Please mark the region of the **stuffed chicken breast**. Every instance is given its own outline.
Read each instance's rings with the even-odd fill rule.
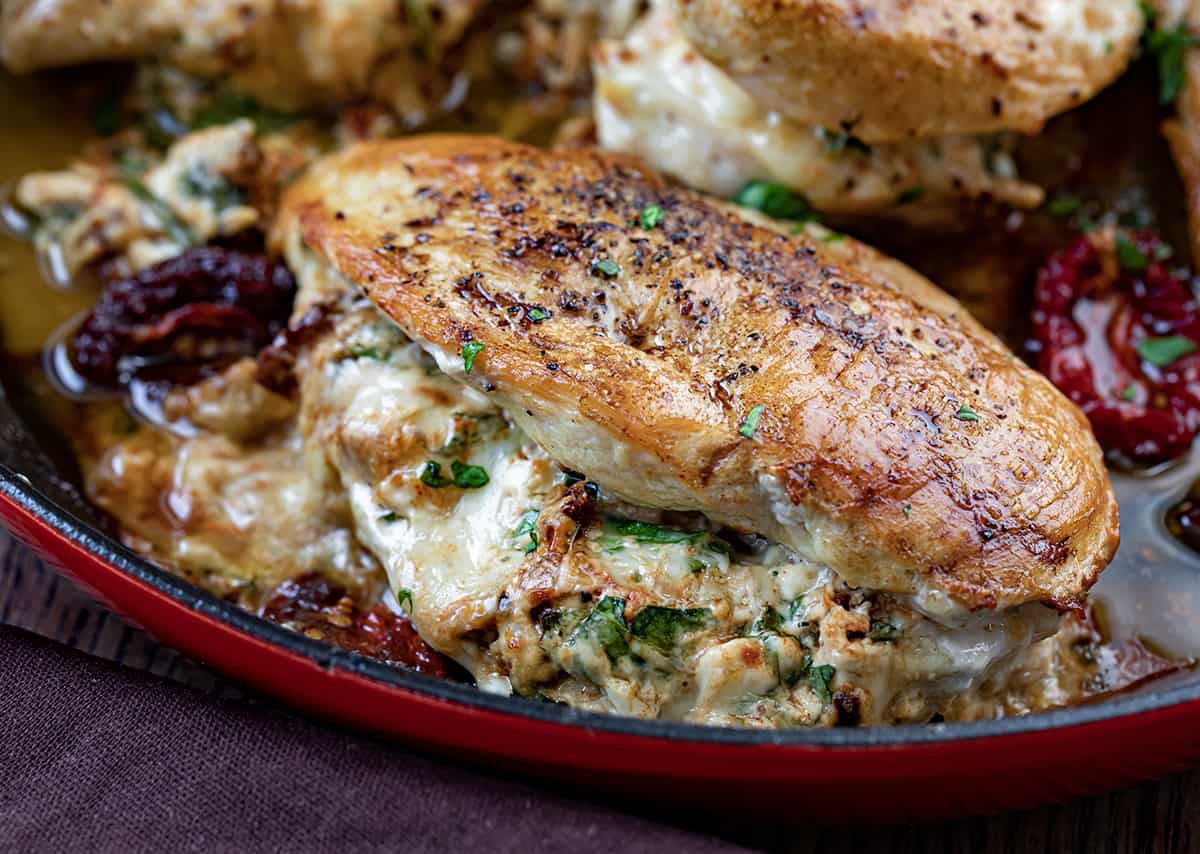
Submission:
[[[388,572],[395,594],[427,641],[466,666],[483,686],[644,716],[759,724],[927,719],[1056,626],[1056,610],[1076,608],[1116,547],[1116,509],[1097,448],[1078,412],[926,280],[856,243],[823,244],[818,232],[790,235],[702,197],[670,187],[635,163],[586,151],[548,152],[480,137],[428,137],[358,147],[319,164],[286,195],[274,236],[301,284],[297,313],[331,306],[334,327],[301,364],[301,428],[308,449],[335,471],[353,505],[358,535]]]

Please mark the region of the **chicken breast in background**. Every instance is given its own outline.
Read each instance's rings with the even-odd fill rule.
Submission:
[[[437,59],[459,42],[481,6],[480,0],[421,0],[404,4],[388,0],[221,0],[217,2],[173,2],[126,0],[14,0],[0,8],[0,58],[11,71],[20,72],[97,61],[133,59],[159,60],[204,78],[228,78],[235,89],[277,109],[298,110],[372,97],[386,104],[413,125],[425,120],[450,90],[454,69],[442,69]]]
[[[288,192],[278,233],[298,269],[307,250],[359,285],[451,374],[487,391],[558,463],[586,474],[624,500],[649,507],[701,512],[715,521],[782,542],[855,584],[914,596],[933,612],[1005,607],[1036,600],[1074,608],[1116,549],[1116,507],[1098,449],[1081,414],[946,296],[910,270],[853,242],[828,244],[804,235],[789,238],[690,192],[673,189],[634,162],[585,151],[549,153],[484,137],[429,137],[358,147],[323,162]],[[460,350],[470,341],[483,346],[472,373],[463,374]],[[651,207],[662,220],[649,230],[637,223]]]
[[[846,130],[868,143],[923,137],[1011,130],[1035,134],[1051,116],[1078,105],[1112,82],[1134,57],[1145,20],[1136,0],[986,0],[982,2],[879,0],[866,4],[851,0],[667,0],[691,43],[768,109],[805,125]]]
[[[633,154],[693,188],[732,198],[749,180],[768,180],[799,190],[818,210],[830,215],[859,216],[881,213],[923,225],[953,224],[959,203],[991,199],[1020,208],[1036,208],[1044,198],[1040,188],[1016,177],[1016,167],[1008,151],[1010,141],[996,135],[981,137],[957,135],[868,146],[845,132],[800,124],[766,108],[688,43],[670,10],[658,8],[643,18],[624,40],[603,40],[593,51],[594,109],[598,141],[606,149]]]
[[[625,39],[600,42],[593,54],[597,135],[603,147],[636,155],[696,189],[731,197],[750,180],[775,181],[804,195],[821,212],[837,217],[885,216],[925,227],[955,225],[965,205],[992,200],[1024,210],[1039,206],[1045,196],[1038,186],[1018,178],[1011,132],[1035,133],[1048,118],[1087,99],[1123,71],[1136,50],[1143,19],[1134,0],[1111,3],[1068,2],[961,4],[876,3],[870,8],[841,2],[747,3],[676,3],[664,0]]]

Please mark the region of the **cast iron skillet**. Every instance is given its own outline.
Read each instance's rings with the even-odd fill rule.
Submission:
[[[1088,793],[1184,767],[1200,758],[1200,672],[1179,674],[1103,702],[1026,717],[965,724],[833,729],[749,730],[629,719],[481,692],[475,688],[398,669],[287,630],[217,598],[141,558],[106,534],[99,518],[35,438],[44,431],[0,393],[0,520],[49,560],[116,609],[170,645],[251,686],[320,717],[491,765],[621,792],[629,796],[713,804],[716,808],[763,811],[776,819],[906,819],[1009,808]],[[1121,555],[1138,551],[1138,562],[1117,560],[1104,581],[1116,594],[1150,590],[1139,577],[1146,548],[1184,548],[1162,542],[1165,531],[1130,538],[1128,528]],[[1155,512],[1191,478],[1183,469],[1150,499],[1139,498],[1136,508]],[[1162,595],[1158,608],[1200,594],[1200,559],[1172,553],[1171,560],[1190,560],[1195,589]],[[1133,486],[1144,494],[1146,479]]]

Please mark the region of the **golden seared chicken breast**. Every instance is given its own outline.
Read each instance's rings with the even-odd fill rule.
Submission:
[[[866,142],[893,142],[918,137],[1011,130],[1034,134],[1053,115],[1080,104],[1113,81],[1124,69],[1136,51],[1145,18],[1136,0],[983,0],[979,2],[888,0],[669,0],[690,42],[770,110],[805,125],[849,130]]]
[[[481,4],[480,0],[421,0],[405,3],[386,0],[224,0],[212,3],[188,0],[13,0],[0,7],[0,58],[11,71],[26,72],[41,68],[107,60],[132,59],[159,60],[205,79],[228,79],[235,89],[277,109],[298,110],[369,97],[384,103],[414,124],[424,118],[448,91],[448,76],[438,68],[440,56],[459,42]]]
[[[633,161],[584,150],[549,152],[488,138],[447,136],[362,145],[319,163],[286,194],[273,237],[301,284],[297,313],[325,307],[333,328],[301,361],[301,428],[307,452],[334,471],[353,505],[357,534],[387,570],[395,595],[429,643],[464,664],[485,687],[644,716],[764,725],[929,719],[1056,627],[1056,611],[1077,609],[1117,544],[1117,512],[1098,449],[1080,413],[943,294],[912,271],[852,241],[823,243],[819,226],[798,235],[665,182]]]
[[[885,214],[919,224],[948,224],[962,203],[990,199],[1021,208],[1034,208],[1044,200],[1041,188],[1020,179],[1010,152],[1014,139],[1005,132],[1036,132],[1047,118],[1085,100],[1117,76],[1135,52],[1143,20],[1134,0],[956,3],[741,2],[670,2],[663,0],[622,40],[603,41],[594,49],[595,113],[599,141],[606,148],[635,154],[695,188],[731,197],[750,180],[771,180],[802,193],[819,210],[833,215]]]

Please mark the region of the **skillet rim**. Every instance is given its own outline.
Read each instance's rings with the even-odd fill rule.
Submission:
[[[35,487],[29,477],[0,462],[0,495],[9,498],[20,510],[84,548],[108,568],[129,575],[193,610],[207,615],[252,638],[300,656],[323,668],[336,668],[379,683],[481,711],[521,717],[539,722],[639,737],[711,744],[848,749],[891,748],[993,739],[1116,720],[1183,704],[1200,702],[1200,677],[1164,689],[1149,689],[1103,701],[1031,715],[973,722],[850,728],[801,728],[782,730],[724,727],[669,721],[645,720],[587,711],[510,696],[492,695],[471,685],[451,682],[391,666],[275,625],[209,593],[145,559],[58,504]]]

